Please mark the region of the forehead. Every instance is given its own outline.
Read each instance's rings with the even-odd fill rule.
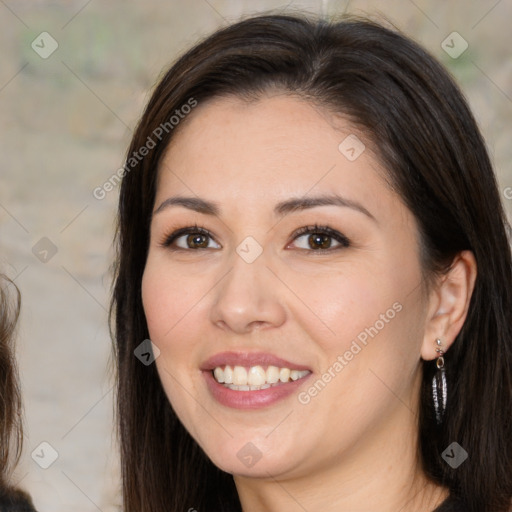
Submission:
[[[391,195],[382,178],[383,170],[370,151],[367,136],[354,130],[347,121],[297,97],[281,94],[277,94],[249,102],[236,97],[221,97],[198,105],[172,140],[160,164],[157,197],[173,192],[215,197],[217,201],[230,200],[260,203],[290,195],[302,196],[310,192],[332,192],[356,194],[359,200],[374,201],[376,196]]]

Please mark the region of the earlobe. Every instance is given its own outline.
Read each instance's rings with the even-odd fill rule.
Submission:
[[[424,339],[421,350],[421,357],[425,360],[432,360],[437,358],[436,346],[436,339],[441,339],[445,352],[447,352],[459,333],[466,319],[477,274],[477,267],[475,258],[471,251],[462,251],[454,259],[447,273],[441,277],[436,287],[432,290],[429,302],[429,309],[426,320]]]

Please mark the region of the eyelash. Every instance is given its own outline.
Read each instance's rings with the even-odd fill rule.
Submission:
[[[306,234],[320,234],[325,235],[337,241],[340,245],[326,249],[300,249],[308,252],[325,253],[349,247],[351,245],[349,240],[346,236],[326,225],[321,225],[315,224],[300,228],[293,233],[293,241]],[[185,249],[180,247],[172,247],[171,244],[183,235],[196,234],[204,235],[213,239],[210,232],[204,227],[196,225],[178,229],[170,234],[165,236],[160,245],[173,251],[195,251],[209,249],[207,248],[189,248]]]

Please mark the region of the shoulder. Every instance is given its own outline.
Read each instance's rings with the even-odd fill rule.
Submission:
[[[450,495],[440,506],[436,508],[433,512],[464,512],[468,509],[461,500]]]
[[[22,491],[18,490],[0,490],[0,512],[36,512],[31,499],[29,495]]]

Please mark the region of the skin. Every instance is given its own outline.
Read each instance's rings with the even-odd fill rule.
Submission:
[[[250,103],[234,98],[219,98],[199,105],[176,134],[165,155],[159,172],[149,251],[141,293],[151,338],[162,352],[155,362],[166,394],[184,426],[218,467],[233,474],[244,511],[362,511],[433,510],[446,496],[446,491],[425,479],[416,456],[417,417],[421,359],[435,359],[435,338],[440,338],[446,352],[464,322],[477,268],[471,253],[461,253],[450,271],[427,292],[422,281],[417,226],[414,217],[382,178],[384,172],[363,133],[357,135],[367,148],[355,161],[349,161],[337,146],[354,130],[344,119],[335,118],[298,98],[281,94],[270,94]],[[308,404],[300,403],[296,394],[263,409],[237,410],[221,405],[212,398],[199,368],[208,357],[223,351],[268,352],[310,368],[313,374],[298,392],[306,390],[350,348],[352,341],[398,302],[402,308]],[[334,193],[360,204],[372,217],[348,206],[318,206],[276,217],[273,206],[286,199]],[[316,223],[336,229],[351,241],[347,248],[330,237],[331,250],[311,249],[311,235],[293,236],[296,229]],[[186,235],[174,242],[175,250],[161,244],[173,230],[197,224],[211,231],[207,249],[189,248]],[[196,212],[182,206],[172,206],[156,211],[164,200],[175,195],[198,197],[219,203],[219,216]],[[248,235],[254,238],[264,251],[253,263],[247,263],[235,250]],[[256,464],[248,468],[236,455],[250,441],[262,455]]]

